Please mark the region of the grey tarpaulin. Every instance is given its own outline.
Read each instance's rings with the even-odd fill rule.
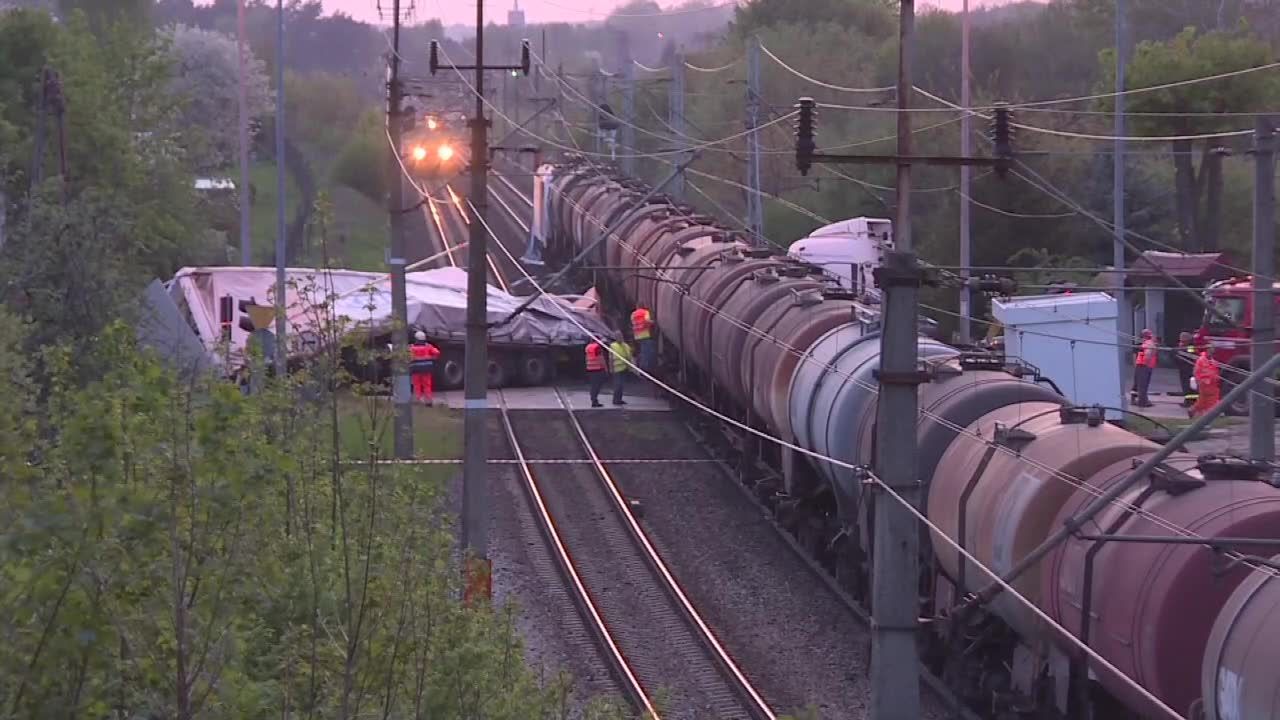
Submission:
[[[408,273],[407,280],[408,319],[410,324],[436,339],[461,341],[465,338],[466,272],[456,268],[444,268],[422,272]],[[584,345],[591,341],[589,335],[564,316],[568,313],[594,334],[602,335],[608,330],[594,314],[583,312],[562,300],[542,295],[524,312],[508,323],[489,329],[489,340],[496,344],[563,345]],[[385,282],[340,299],[335,307],[338,313],[361,325],[377,330],[390,327],[391,296]],[[495,323],[508,317],[525,299],[517,298],[490,286],[487,299],[487,323]]]
[[[140,305],[136,330],[139,344],[152,350],[168,364],[180,373],[197,373],[209,370],[211,366],[209,355],[195,332],[163,284],[154,279],[145,290]]]

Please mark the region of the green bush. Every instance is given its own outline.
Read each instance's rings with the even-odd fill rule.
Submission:
[[[332,172],[332,182],[348,187],[379,203],[383,202],[387,192],[387,179],[386,162],[388,142],[381,117],[372,112],[365,115],[349,140],[340,152]]]

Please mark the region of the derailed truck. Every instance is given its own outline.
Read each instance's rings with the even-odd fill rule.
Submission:
[[[382,382],[389,377],[393,320],[389,275],[373,272],[292,268],[286,270],[286,352],[291,367],[306,362],[336,330],[344,339],[344,364],[361,379]],[[575,306],[570,299],[547,295],[532,299],[516,298],[490,285],[487,296],[489,388],[552,383],[560,369],[577,369],[591,334],[602,335],[609,331],[595,314]],[[238,375],[246,367],[251,339],[274,331],[274,316],[268,324],[260,309],[274,304],[276,277],[274,267],[191,267],[181,269],[165,287],[196,334],[212,362],[230,376]],[[443,353],[436,367],[436,383],[445,390],[463,387],[466,299],[466,273],[458,268],[443,268],[407,273],[406,286],[409,332],[421,330]]]

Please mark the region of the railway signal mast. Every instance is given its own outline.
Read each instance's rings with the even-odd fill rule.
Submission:
[[[913,156],[911,118],[914,0],[901,0],[899,62],[897,93],[897,152],[893,155],[833,155],[816,153],[815,101],[803,97],[798,104],[796,165],[806,176],[813,163],[876,163],[897,165],[896,209],[894,249],[887,253],[875,277],[884,294],[881,342],[881,365],[877,373],[880,386],[876,434],[878,466],[871,471],[885,490],[874,498],[874,549],[872,589],[873,630],[871,720],[915,720],[920,716],[919,675],[917,650],[919,529],[915,517],[906,505],[918,506],[919,485],[916,440],[918,386],[930,377],[918,364],[918,289],[927,279],[914,251],[911,222],[911,171],[914,164],[961,166],[992,166],[1003,176],[1013,156],[1008,108],[997,109],[992,128],[996,157]]]
[[[475,217],[471,223],[468,250],[464,399],[464,429],[463,506],[460,526],[464,561],[467,565],[467,586],[469,599],[478,594],[489,598],[491,565],[487,556],[488,524],[487,374],[488,366],[487,339],[487,241],[488,121],[484,112],[484,74],[486,70],[521,71],[527,77],[530,71],[530,48],[528,40],[522,40],[520,65],[484,65],[484,1],[476,0],[476,16],[475,65],[451,65],[454,71],[474,70],[475,111],[469,125],[472,131],[470,204]],[[430,72],[434,76],[440,67],[438,41],[432,40],[430,48]]]

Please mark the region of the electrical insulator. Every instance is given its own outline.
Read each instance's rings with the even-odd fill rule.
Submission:
[[[1006,103],[995,103],[990,133],[990,140],[992,141],[996,158],[1002,162],[996,166],[997,172],[1002,176],[1008,171],[1008,162],[1013,156],[1013,131],[1011,113]]]
[[[812,163],[812,157],[816,150],[815,139],[815,103],[813,99],[808,97],[803,97],[797,102],[798,114],[796,133],[796,164],[799,171],[802,175],[807,175]]]
[[[439,44],[437,40],[431,40],[429,48],[429,68],[430,72],[433,76],[436,75],[439,64],[438,56],[439,48]]]
[[[531,55],[530,42],[527,38],[521,41],[521,69],[526,77],[530,74],[531,68]]]

